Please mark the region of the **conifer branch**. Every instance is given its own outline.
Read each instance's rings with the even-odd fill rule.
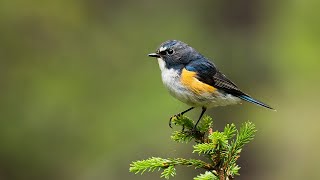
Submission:
[[[192,147],[194,148],[193,153],[197,153],[207,158],[210,163],[200,160],[195,159],[173,158],[164,158],[154,157],[144,160],[134,162],[130,164],[130,172],[143,174],[146,171],[163,170],[160,176],[168,179],[176,175],[176,166],[181,165],[189,167],[193,167],[196,169],[203,169],[207,171],[203,174],[201,174],[194,178],[196,180],[205,180],[209,179],[220,180],[227,180],[234,179],[235,176],[239,174],[240,167],[235,163],[240,156],[243,146],[253,140],[256,131],[254,123],[248,122],[244,123],[237,131],[235,124],[227,124],[222,132],[212,130],[212,118],[205,116],[199,125],[197,131],[193,131],[194,122],[186,116],[172,118],[172,122],[178,126],[182,126],[182,131],[174,131],[171,137],[172,140],[178,142],[183,142],[187,143],[193,140],[197,143]]]

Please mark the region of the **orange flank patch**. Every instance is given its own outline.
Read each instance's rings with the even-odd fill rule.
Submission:
[[[196,78],[196,72],[190,71],[189,71],[184,68],[182,71],[181,75],[181,79],[180,80],[183,85],[187,87],[194,92],[198,94],[207,93],[212,93],[216,91],[216,87],[215,89],[214,87],[204,83],[200,81]]]

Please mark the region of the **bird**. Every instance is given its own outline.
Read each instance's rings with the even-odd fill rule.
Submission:
[[[162,82],[172,96],[191,107],[188,109],[172,116],[169,121],[169,125],[172,129],[171,122],[174,117],[178,117],[188,112],[197,107],[201,107],[202,109],[201,113],[194,127],[195,130],[204,113],[205,113],[208,108],[238,104],[242,101],[246,101],[271,110],[275,110],[274,108],[254,98],[240,90],[237,85],[230,80],[219,70],[215,64],[192,47],[182,41],[176,40],[167,40],[161,44],[155,53],[148,54],[149,57],[157,58],[161,72]]]

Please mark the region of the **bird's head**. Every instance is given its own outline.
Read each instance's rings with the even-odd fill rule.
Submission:
[[[175,67],[183,67],[185,66],[192,61],[197,59],[202,56],[195,50],[187,44],[183,42],[176,40],[170,40],[163,42],[159,47],[155,53],[148,54],[148,56],[157,58],[159,62],[161,68],[161,65],[163,65],[168,69]]]

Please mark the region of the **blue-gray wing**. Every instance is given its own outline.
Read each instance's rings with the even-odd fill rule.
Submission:
[[[253,98],[247,94],[243,92],[230,80],[213,65],[210,61],[206,60],[197,60],[199,61],[194,61],[190,63],[185,67],[187,70],[196,72],[197,76],[197,79],[202,82],[212,86],[227,93],[237,97],[248,102],[264,107],[270,109],[274,110],[273,108],[266,104]]]
[[[204,60],[203,61],[199,60],[200,61],[194,61],[188,64],[186,67],[187,70],[196,72],[198,80],[202,82],[212,86],[220,90],[222,90],[233,95],[237,96],[245,94],[237,87],[235,83],[234,83],[230,80],[215,67],[210,61]]]

